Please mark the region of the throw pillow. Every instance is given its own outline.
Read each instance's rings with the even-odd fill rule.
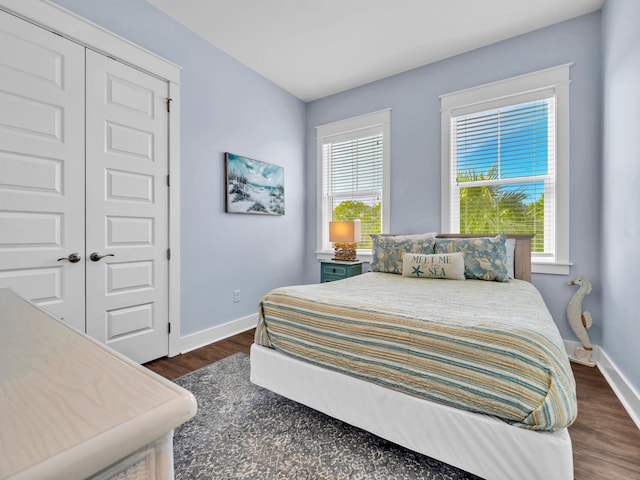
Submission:
[[[407,253],[403,255],[403,276],[422,278],[437,278],[457,280],[465,280],[464,254],[458,251],[457,253],[424,255]]]

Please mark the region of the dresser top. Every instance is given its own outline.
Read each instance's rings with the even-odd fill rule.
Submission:
[[[117,353],[53,317],[8,289],[0,289],[0,420],[0,478],[82,478],[100,470],[167,433],[193,416],[196,411],[196,401],[191,393]]]

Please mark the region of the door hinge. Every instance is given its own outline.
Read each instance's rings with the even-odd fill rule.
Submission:
[[[171,256],[170,248],[168,248],[167,251],[167,260],[170,260]]]
[[[170,175],[167,175],[166,178],[166,183],[169,188],[170,185]]]
[[[170,335],[171,331],[171,324],[169,321],[168,326],[168,332]]]
[[[167,107],[167,112],[171,113],[171,106],[172,98],[168,98],[166,99]]]

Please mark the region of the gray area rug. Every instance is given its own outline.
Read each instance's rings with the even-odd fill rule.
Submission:
[[[316,479],[399,479],[476,480],[480,478],[433,459],[413,452],[254,385],[249,382],[249,356],[239,353],[179,378],[175,382],[193,393],[198,403],[197,415],[175,431],[174,444],[175,475],[177,480],[196,479],[293,479],[297,480]]]

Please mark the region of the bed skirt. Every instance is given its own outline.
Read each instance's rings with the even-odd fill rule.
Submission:
[[[476,414],[435,403],[297,360],[273,349],[254,344],[251,348],[251,381],[255,384],[402,446],[475,474],[489,480],[573,480],[573,462],[571,441],[566,428],[551,432],[534,431],[515,427],[489,416]]]

